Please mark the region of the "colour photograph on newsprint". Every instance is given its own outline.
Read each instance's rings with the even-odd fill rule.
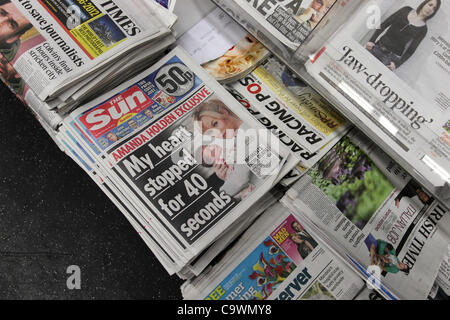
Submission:
[[[443,301],[450,298],[450,1],[441,0],[0,0],[0,123],[0,300],[138,300],[171,302],[158,306],[174,319],[274,317],[314,302],[388,300]]]

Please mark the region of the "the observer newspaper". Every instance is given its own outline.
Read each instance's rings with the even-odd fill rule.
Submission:
[[[306,63],[307,70],[336,100],[337,98],[353,121],[358,121],[368,127],[378,139],[390,145],[400,157],[424,177],[435,187],[442,187],[450,181],[450,90],[450,27],[448,23],[450,16],[450,3],[446,1],[435,1],[405,0],[399,1],[378,0],[363,2],[357,12],[348,12],[347,22],[324,44],[317,55]]]
[[[386,288],[385,294],[389,298],[426,299],[436,278],[449,242],[450,222],[447,209],[428,194],[402,169],[364,136],[354,130],[341,141],[314,167],[295,184],[282,202],[303,214],[318,227],[327,238],[330,245],[337,244],[342,254],[349,257],[349,262],[360,268],[363,273],[371,266],[379,267],[381,286]]]
[[[360,277],[347,267],[345,263],[322,246],[302,225],[300,221],[278,202],[266,211],[243,235],[219,262],[203,275],[184,284],[182,290],[185,299],[218,300],[344,300],[352,299],[365,285]]]
[[[101,168],[124,192],[135,205],[141,214],[141,222],[153,229],[163,242],[168,243],[182,266],[213,242],[228,226],[242,215],[251,205],[272,188],[283,165],[291,168],[296,164],[289,156],[289,152],[278,144],[277,140],[255,120],[213,79],[182,50],[177,48],[151,68],[115,90],[74,111],[65,122],[67,126],[83,144],[85,149],[97,160]]]
[[[279,40],[290,49],[295,50],[300,46],[311,33],[333,5],[336,0],[280,0],[276,1],[258,0],[231,0],[242,10],[244,10],[257,20],[260,25],[273,37]]]
[[[69,87],[84,77],[88,76],[119,57],[125,53],[167,33],[169,29],[158,18],[156,11],[165,9],[152,1],[122,0],[82,0],[39,0],[35,1],[23,0],[1,0],[0,9],[3,15],[8,17],[10,23],[7,32],[8,36],[0,41],[0,52],[41,100],[45,100],[56,93]]]

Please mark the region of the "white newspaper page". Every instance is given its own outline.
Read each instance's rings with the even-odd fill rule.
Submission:
[[[399,1],[377,0],[370,1],[352,16],[346,24],[327,42],[314,59],[310,60],[306,66],[309,73],[337,99],[342,103],[346,115],[372,132],[381,141],[387,144],[406,162],[427,180],[433,187],[442,187],[450,181],[450,56],[450,3],[446,1],[434,1],[407,0]]]
[[[59,89],[67,86],[94,71],[115,57],[137,46],[141,43],[152,39],[169,31],[160,21],[151,6],[159,6],[155,4],[131,0],[127,1],[121,0],[108,1],[94,0],[41,0],[35,1],[15,0],[1,1],[0,11],[10,19],[10,28],[2,29],[0,39],[0,53],[10,62],[25,81],[41,100],[45,100]]]
[[[290,195],[300,212],[306,212],[309,219],[348,252],[351,262],[363,272],[368,269],[377,271],[382,285],[392,289],[399,297],[410,299],[426,299],[436,277],[449,242],[450,218],[446,209],[431,197],[403,170],[377,147],[369,143],[358,135],[350,135],[343,139],[289,191]],[[388,296],[395,299],[386,291]]]
[[[231,0],[234,2],[253,17],[274,37],[278,39],[286,45],[289,49],[295,50],[300,46],[311,33],[333,5],[336,0],[268,0]]]

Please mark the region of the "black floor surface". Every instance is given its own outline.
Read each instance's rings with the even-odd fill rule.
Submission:
[[[62,153],[26,108],[10,93],[5,85],[1,82],[0,90],[0,299],[181,299],[179,286],[183,283],[175,276],[170,277],[121,213],[80,168],[70,159]],[[69,290],[66,284],[68,277],[67,268],[72,265],[80,266],[81,274],[81,290]]]

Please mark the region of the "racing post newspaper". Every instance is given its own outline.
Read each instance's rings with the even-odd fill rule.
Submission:
[[[169,16],[168,11],[153,1],[123,0],[46,0],[31,1],[27,0],[1,0],[0,5],[0,12],[9,19],[9,26],[0,40],[0,52],[5,60],[12,66],[40,100],[44,101],[54,97],[86,78],[95,75],[126,55],[170,33],[169,27],[175,22],[173,16]]]
[[[361,278],[340,259],[323,246],[302,224],[302,222],[279,203],[265,211],[241,237],[227,252],[220,261],[199,277],[188,281],[181,287],[184,299],[215,300],[352,300],[365,285]]]
[[[282,202],[304,218],[308,226],[315,229],[327,243],[343,256],[377,287],[384,297],[394,299],[426,299],[438,274],[450,240],[450,224],[448,210],[439,202],[434,199],[401,168],[378,147],[358,131],[354,129],[344,138],[322,159],[288,191]]]
[[[440,199],[448,205],[450,198],[449,184],[450,178],[450,51],[450,3],[446,1],[433,1],[407,0],[399,1],[377,0],[361,2],[360,8],[355,12],[348,12],[348,19],[328,41],[322,45],[317,54],[306,63],[307,72],[332,96],[339,102],[345,115],[371,132],[377,143],[382,143],[402,160],[408,170],[417,172],[428,183],[427,187],[434,190]]]
[[[214,0],[221,6],[230,6],[225,2],[233,2],[233,5],[245,12],[255,19],[262,29],[268,33],[266,37],[280,40],[288,49],[296,50],[312,32],[334,4],[336,0],[269,0],[232,0],[228,1],[220,0]],[[235,15],[240,16],[239,12],[234,12]]]
[[[229,227],[246,213],[247,209],[268,192],[282,177],[280,173],[293,168],[297,162],[269,131],[247,113],[235,99],[180,48],[176,48],[151,68],[116,89],[77,109],[67,117],[61,130],[75,137],[86,154],[93,159],[97,170],[120,190],[123,197],[133,204],[131,209],[139,222],[164,249],[164,254],[173,261],[172,265],[162,262],[170,273],[178,272],[218,238]]]
[[[281,143],[288,147],[303,167],[309,168],[319,160],[350,128],[350,124],[327,102],[302,81],[294,77],[287,67],[274,58],[270,58],[268,61],[248,75],[228,86],[230,93],[257,119],[269,130],[270,130],[279,138]]]

